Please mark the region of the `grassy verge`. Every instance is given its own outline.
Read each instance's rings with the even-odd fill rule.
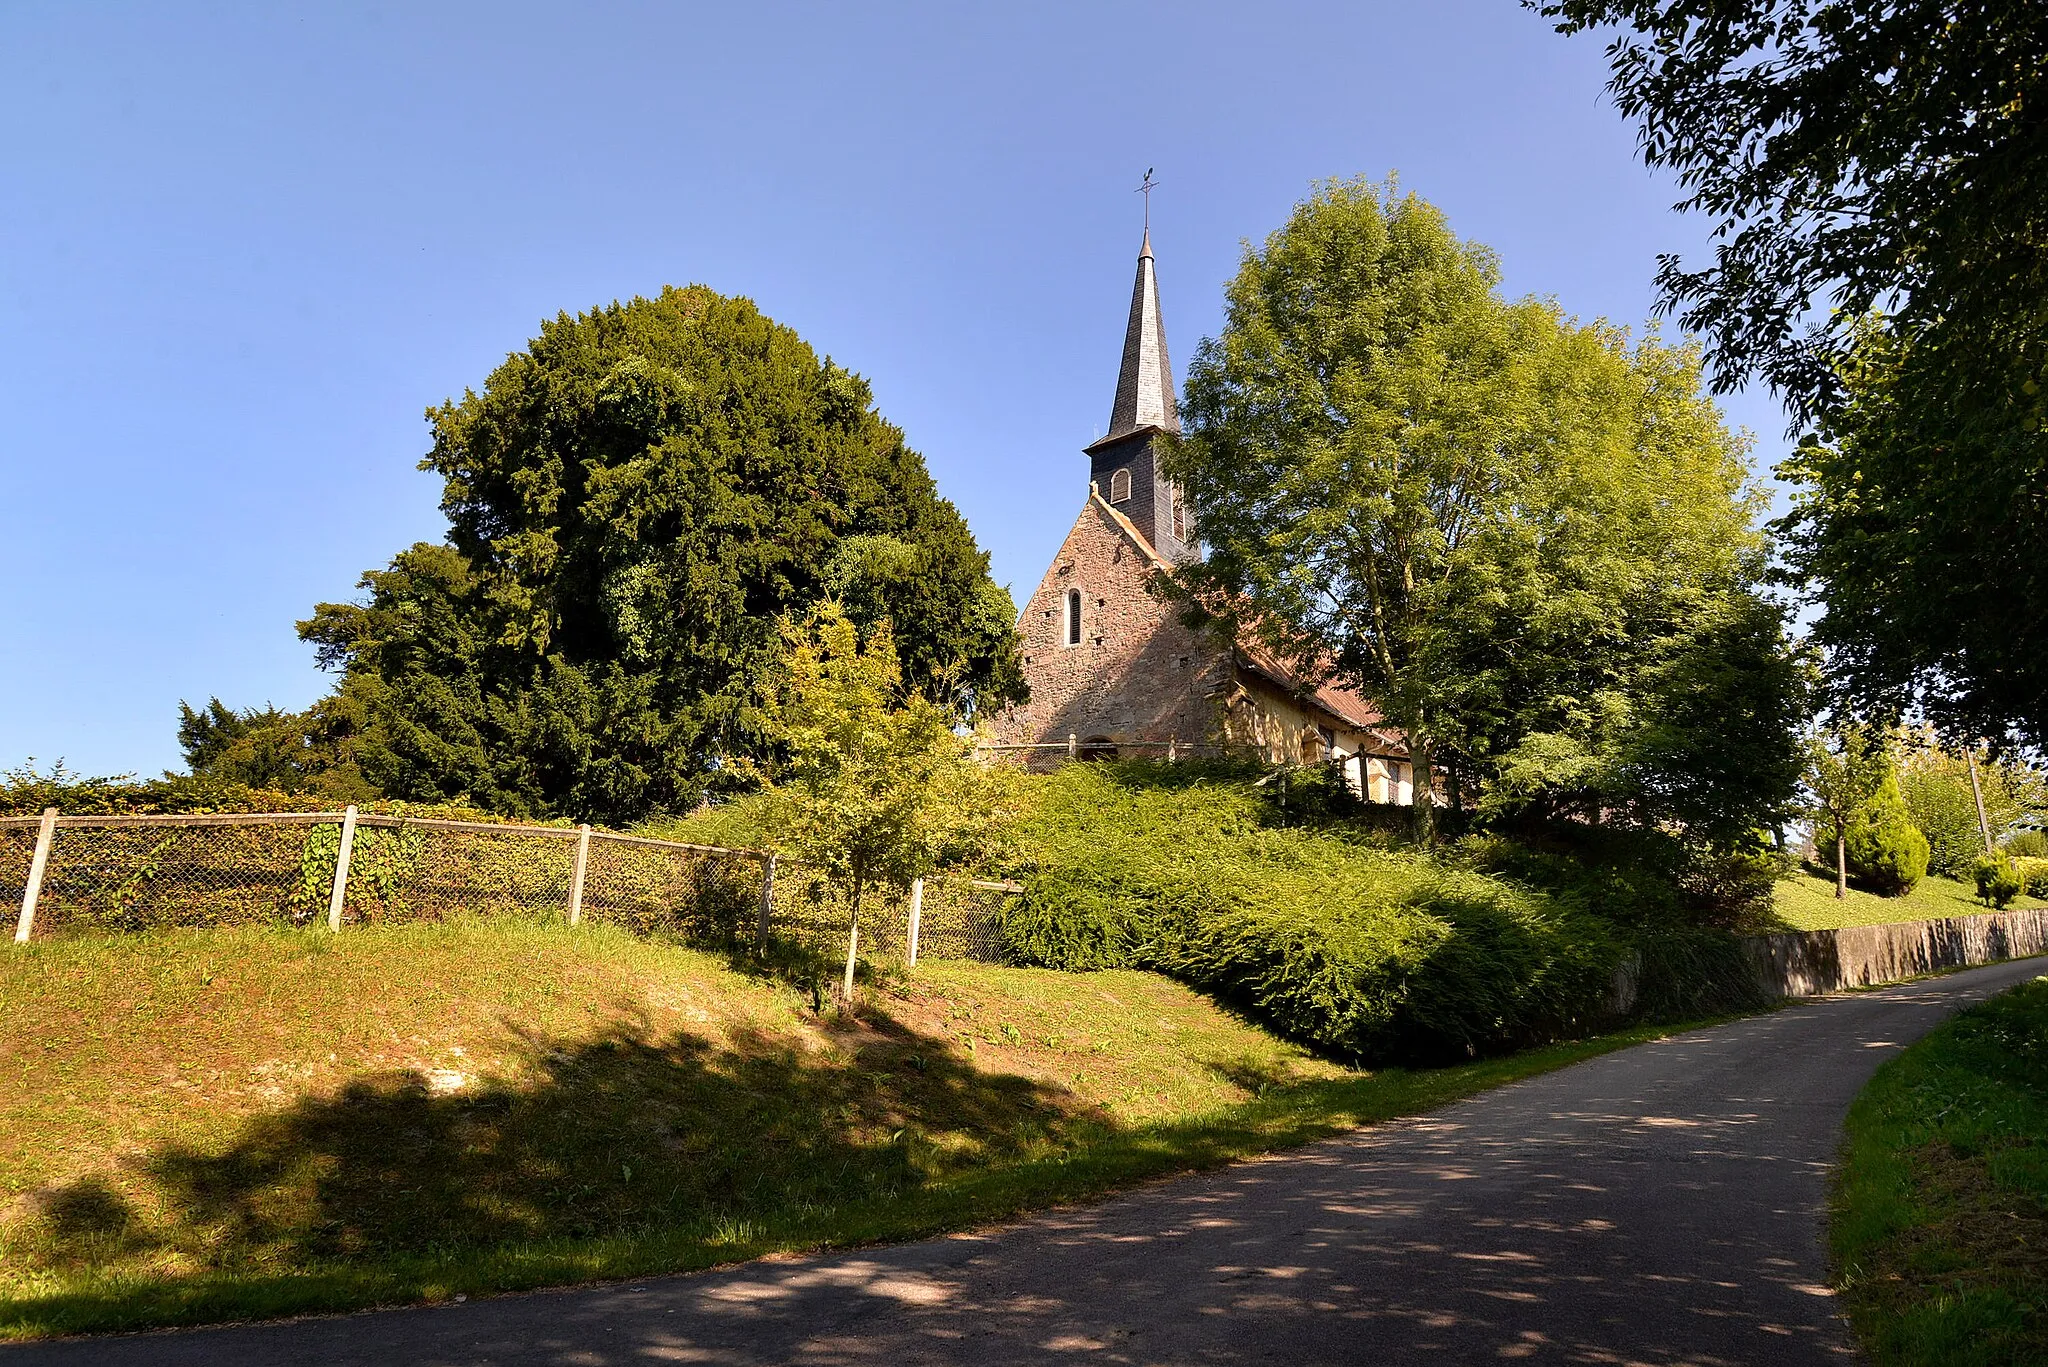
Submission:
[[[1802,930],[1837,929],[1851,926],[1960,917],[1985,913],[1990,910],[1977,900],[1974,885],[1930,875],[1903,897],[1883,897],[1851,888],[1844,900],[1836,901],[1833,878],[1803,868],[1776,885],[1774,911],[1783,928]],[[2048,901],[2023,897],[2012,903],[2012,909],[2048,907]]]
[[[1313,1058],[1157,975],[933,966],[876,992],[853,1014],[815,1016],[800,995],[705,955],[602,931],[456,924],[353,932],[337,939],[284,931],[58,939],[0,957],[0,1337],[15,1338],[344,1309],[709,1266],[783,1250],[855,1245],[966,1227],[1401,1116],[1662,1033],[1650,1028],[1442,1070],[1356,1072]]]
[[[1874,1362],[1922,1367],[1980,1367],[2048,1361],[2048,980],[2043,978],[1960,1015],[1904,1052],[1879,1072],[1850,1111],[1845,1162],[1838,1179],[1831,1235],[1847,1309]]]

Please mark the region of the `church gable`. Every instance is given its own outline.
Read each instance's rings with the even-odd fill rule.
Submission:
[[[1018,622],[1031,701],[1005,715],[998,726],[1000,741],[1012,744],[1102,741],[1162,740],[1209,741],[1214,728],[1212,696],[1228,683],[1229,655],[1179,622],[1175,609],[1152,594],[1147,581],[1160,560],[1126,520],[1092,492]]]

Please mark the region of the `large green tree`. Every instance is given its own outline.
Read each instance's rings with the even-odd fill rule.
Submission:
[[[1754,590],[1761,560],[1742,448],[1703,395],[1694,354],[1566,319],[1550,301],[1501,299],[1493,255],[1455,237],[1438,211],[1415,197],[1362,182],[1326,185],[1245,261],[1228,288],[1226,326],[1191,365],[1183,414],[1189,431],[1167,462],[1195,505],[1209,556],[1175,578],[1194,612],[1261,635],[1305,670],[1335,675],[1368,694],[1409,737],[1421,792],[1441,767],[1452,793],[1528,813],[1596,817],[1621,813],[1728,841],[1784,812],[1796,783],[1800,684],[1777,611]]]
[[[2048,316],[2042,317],[2035,373],[1999,377],[1967,372],[1986,362],[1976,340],[1947,327],[1866,319],[1855,351],[1840,366],[1845,392],[1779,470],[1792,486],[1791,510],[1781,522],[1787,566],[1821,606],[1811,627],[1844,694],[1872,713],[1923,715],[1956,745],[1974,746],[1979,738],[2039,748],[2048,745],[2048,433]],[[1972,353],[1953,364],[1943,351]]]
[[[960,718],[1023,695],[1011,605],[955,507],[938,495],[919,455],[874,411],[868,386],[742,300],[693,286],[553,320],[474,391],[429,412],[435,444],[421,466],[444,477],[449,545],[418,544],[364,577],[365,602],[321,605],[301,627],[364,720],[358,759],[365,775],[401,797],[468,797],[497,809],[619,821],[694,803],[735,760],[764,748],[757,700],[780,648],[776,622],[833,591],[865,620],[890,619],[907,683]]]
[[[1612,25],[1610,87],[1623,113],[1638,120],[1644,159],[1677,174],[1689,208],[1711,219],[1717,239],[1710,262],[1662,261],[1664,302],[1706,339],[1723,387],[1755,375],[1767,381],[1819,438],[1782,470],[1801,496],[1785,526],[1793,568],[1822,607],[1813,627],[1847,696],[1870,715],[1919,707],[1951,736],[2048,744],[2048,259],[2048,4],[2024,0],[1524,0],[1569,32]]]

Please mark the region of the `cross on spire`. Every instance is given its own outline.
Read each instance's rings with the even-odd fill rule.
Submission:
[[[1153,172],[1155,168],[1148,168],[1141,184],[1134,192],[1144,194],[1144,227],[1147,237],[1149,237],[1149,197],[1152,190],[1156,188],[1158,183],[1153,178]]]

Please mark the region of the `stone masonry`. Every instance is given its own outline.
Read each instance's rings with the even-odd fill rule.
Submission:
[[[1025,608],[1019,624],[1032,699],[997,720],[997,739],[1003,743],[1058,742],[1071,735],[1082,741],[1213,741],[1217,727],[1215,699],[1231,678],[1230,652],[1181,624],[1173,608],[1147,591],[1147,581],[1158,561],[1129,522],[1093,492]],[[1068,592],[1080,593],[1080,642],[1069,645]]]

